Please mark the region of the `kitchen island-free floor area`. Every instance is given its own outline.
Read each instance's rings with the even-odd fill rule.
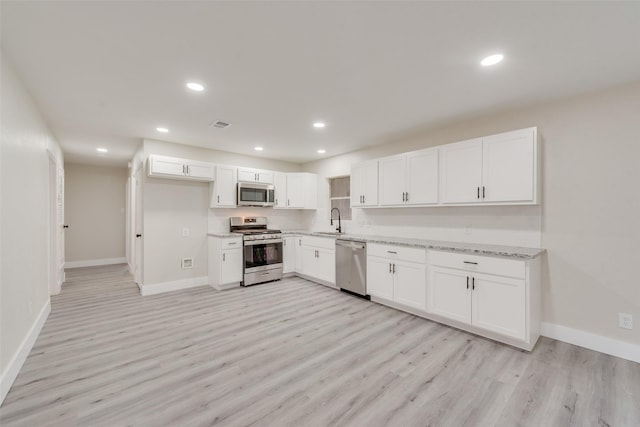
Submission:
[[[0,423],[4,426],[197,426],[201,425],[320,426],[518,426],[640,426],[640,365],[543,337],[531,354],[293,277],[272,283],[220,292],[206,287],[142,297],[124,265],[69,270],[61,295],[52,297],[52,311],[34,347],[0,410]]]

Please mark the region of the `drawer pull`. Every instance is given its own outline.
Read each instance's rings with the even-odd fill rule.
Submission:
[[[397,254],[397,252],[395,251],[387,251],[387,253],[393,254]]]
[[[238,243],[236,242],[230,242],[227,244],[231,245],[235,245]]]
[[[467,264],[478,265],[478,262],[463,261],[463,263]]]

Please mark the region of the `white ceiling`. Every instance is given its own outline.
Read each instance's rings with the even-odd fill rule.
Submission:
[[[309,161],[392,140],[394,136],[443,123],[621,84],[640,78],[640,2],[299,2],[210,2],[106,1],[71,2],[1,1],[2,48],[26,83],[62,146],[68,161],[126,164],[144,137],[296,162]],[[494,68],[482,68],[478,61],[493,52],[504,52],[505,60]],[[184,87],[189,80],[204,83],[207,91],[195,94]],[[219,118],[233,125],[221,131],[208,125]],[[95,147],[108,147],[109,155],[96,157]],[[328,125],[320,131],[311,126],[316,119]],[[170,134],[158,134],[157,126],[168,126]],[[266,147],[261,154],[253,150],[255,144]],[[321,147],[328,151],[323,156],[315,152]]]

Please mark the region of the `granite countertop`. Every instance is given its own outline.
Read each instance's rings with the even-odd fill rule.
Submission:
[[[283,231],[283,235],[304,235],[355,241],[362,241],[370,243],[390,244],[404,246],[447,251],[473,254],[478,255],[485,255],[506,257],[524,259],[532,259],[544,253],[546,249],[499,245],[429,240],[425,239],[416,239],[386,236],[380,236],[345,234],[325,234],[318,232],[314,232],[299,230],[290,230],[288,231]]]
[[[213,237],[224,238],[230,238],[237,237],[241,238],[243,234],[238,233],[224,232],[210,232],[206,235]]]

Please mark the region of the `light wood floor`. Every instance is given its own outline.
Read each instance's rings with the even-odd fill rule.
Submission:
[[[203,287],[142,298],[123,265],[69,270],[61,295],[52,298],[52,313],[0,411],[1,426],[152,426],[247,425],[274,426],[640,426],[640,365],[549,339],[542,339],[531,354],[295,278],[222,292]]]

